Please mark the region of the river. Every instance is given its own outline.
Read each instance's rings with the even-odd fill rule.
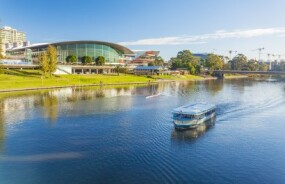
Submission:
[[[0,184],[7,184],[19,183],[23,184],[76,183],[241,183],[285,183],[285,86],[284,79],[239,79],[237,80],[217,80],[209,81],[165,83],[156,85],[142,86],[71,88],[44,91],[26,92],[11,94],[0,94]],[[200,125],[197,129],[182,131],[175,130],[172,121],[171,109],[191,102],[209,102],[217,105],[217,116],[215,121]],[[148,99],[144,97],[161,92],[160,96]]]

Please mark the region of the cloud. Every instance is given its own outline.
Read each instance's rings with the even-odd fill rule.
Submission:
[[[241,30],[229,31],[221,30],[214,32],[216,33],[197,35],[190,35],[178,36],[168,37],[154,38],[137,40],[137,41],[121,42],[118,44],[129,46],[138,45],[136,46],[143,45],[178,45],[197,44],[201,44],[206,43],[210,40],[228,39],[231,38],[250,38],[263,36],[274,35],[285,35],[285,28],[267,28],[263,29],[259,29]]]

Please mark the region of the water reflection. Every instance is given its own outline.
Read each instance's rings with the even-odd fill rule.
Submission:
[[[4,102],[3,104],[0,100],[0,152],[1,154],[4,150],[5,133],[5,129],[4,118],[3,114],[4,106]]]
[[[41,111],[41,114],[52,123],[56,122],[58,117],[64,113],[68,115],[72,115],[81,114],[83,110],[87,113],[92,112],[107,112],[111,110],[130,108],[132,105],[132,99],[121,99],[107,100],[107,99],[120,96],[147,95],[150,93],[150,89],[157,91],[164,89],[165,86],[155,85],[150,86],[139,86],[101,87],[72,88],[57,89],[53,90],[10,93],[0,94],[0,120],[1,128],[4,129],[4,123],[8,124],[19,123],[26,119],[32,118],[33,110]],[[98,105],[94,107],[92,105],[82,108],[81,103],[84,101],[90,101],[103,98],[109,102],[98,101]]]
[[[203,135],[206,132],[212,128],[213,128],[214,124],[215,124],[216,118],[211,118],[211,119],[201,124],[196,128],[192,129],[180,130],[178,130],[174,128],[171,135],[171,139],[175,141],[181,142],[186,141],[191,141],[196,139]]]
[[[50,92],[41,96],[41,104],[43,108],[43,111],[44,117],[49,119],[51,123],[52,122],[56,122],[58,115],[58,109],[57,111],[58,104],[58,100],[56,96],[51,92]]]

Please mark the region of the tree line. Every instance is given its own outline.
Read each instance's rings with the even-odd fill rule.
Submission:
[[[188,50],[184,50],[179,52],[178,53],[176,57],[172,57],[169,62],[169,67],[174,70],[179,69],[184,69],[188,70],[192,74],[199,74],[201,71],[201,69],[216,70],[237,70],[258,71],[256,70],[262,71],[266,71],[270,68],[269,67],[268,65],[264,63],[260,63],[256,60],[250,59],[249,61],[245,55],[241,54],[236,55],[234,58],[228,61],[228,58],[223,56],[217,55],[212,53],[207,55],[206,58],[202,58],[195,56]]]
[[[93,61],[97,66],[101,66],[105,65],[105,63],[106,61],[104,56],[99,56],[95,59],[94,60],[89,56],[85,56],[81,57],[81,60],[82,64],[91,64]],[[77,56],[75,55],[70,55],[66,57],[66,62],[69,63],[73,63],[77,62]]]

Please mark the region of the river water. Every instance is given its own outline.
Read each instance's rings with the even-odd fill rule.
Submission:
[[[17,93],[13,94],[2,94],[0,101],[0,184],[7,184],[19,183],[24,184],[75,183],[285,183],[285,82],[279,79],[240,79],[236,80],[167,83],[147,86],[132,86],[93,88],[71,88],[47,91]],[[171,109],[192,102],[209,102],[217,105],[217,116],[215,122],[208,122],[192,130],[178,131],[173,128]],[[147,99],[145,97],[159,92],[163,95]]]

